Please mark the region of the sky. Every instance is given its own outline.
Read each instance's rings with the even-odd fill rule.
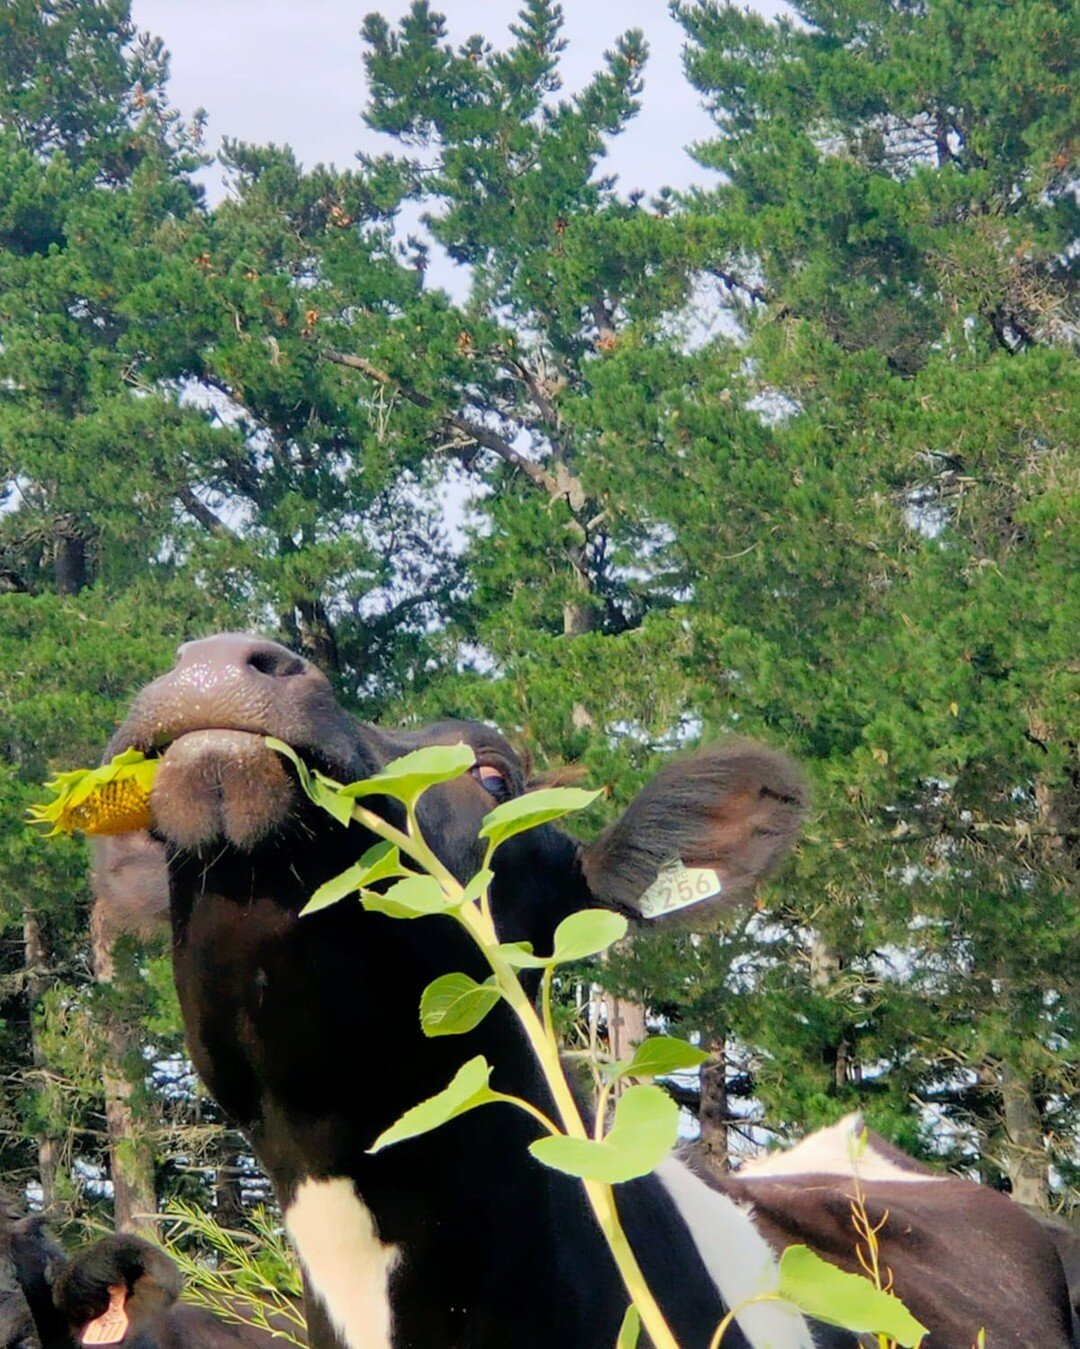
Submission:
[[[184,113],[201,106],[209,113],[208,148],[215,149],[223,137],[291,145],[303,164],[329,163],[348,168],[357,150],[384,151],[389,145],[361,122],[365,85],[359,30],[364,14],[376,7],[391,22],[406,12],[409,0],[226,0],[132,0],[132,15],[137,27],[161,37],[172,54],[172,102]],[[712,124],[681,70],[682,29],[668,13],[666,0],[564,0],[568,48],[563,57],[564,93],[585,83],[617,36],[631,26],[643,29],[650,46],[643,109],[626,133],[613,143],[610,165],[625,192],[706,183],[710,177],[681,147],[710,135]],[[519,7],[515,0],[437,0],[434,7],[447,16],[450,38],[457,44],[477,31],[500,46]],[[212,198],[220,195],[220,171],[212,170],[206,184]],[[780,7],[774,0],[761,0],[753,7],[772,14]]]

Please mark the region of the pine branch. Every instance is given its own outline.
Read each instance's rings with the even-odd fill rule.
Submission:
[[[764,305],[772,304],[775,297],[765,290],[741,279],[731,272],[718,268],[710,268],[709,273],[722,283],[730,291],[740,292],[752,301]]]
[[[212,534],[218,537],[235,537],[234,532],[204,503],[199,500],[190,486],[185,485],[177,490],[176,496],[182,507]]]
[[[440,582],[395,602],[391,607],[367,620],[366,627],[369,637],[378,634],[392,634],[398,631],[404,622],[413,612],[436,599],[442,587]]]
[[[438,413],[441,424],[458,432],[476,444],[494,453],[510,466],[519,470],[552,498],[561,495],[557,481],[545,468],[524,456],[502,437],[480,423],[456,413]],[[391,389],[416,406],[426,410],[435,409],[435,403],[431,398],[380,369],[364,358],[330,349],[322,349],[322,359],[359,371],[379,383]]]
[[[673,1080],[664,1079],[660,1084],[671,1098],[680,1106],[689,1110],[696,1115],[700,1111],[701,1101],[701,1086],[693,1086]],[[752,1098],[756,1089],[756,1084],[752,1074],[740,1073],[727,1080],[726,1089],[729,1096],[745,1099]],[[725,1124],[745,1123],[745,1116],[727,1113],[718,1121]]]
[[[1047,827],[1032,827],[1022,822],[1007,823],[975,821],[922,830],[907,829],[901,826],[884,836],[883,841],[895,845],[945,838],[971,838],[990,833],[999,833],[1009,835],[1023,842],[1036,839],[1058,839],[1066,841],[1080,840],[1080,831]]]
[[[556,428],[561,425],[561,418],[535,372],[531,370],[521,361],[510,358],[507,362],[517,374],[526,387],[542,418],[551,426]]]

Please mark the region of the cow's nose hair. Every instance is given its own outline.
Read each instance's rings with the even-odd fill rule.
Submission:
[[[224,634],[185,643],[178,648],[176,672],[195,666],[208,677],[232,680],[251,676],[274,680],[304,675],[312,669],[306,661],[284,647],[267,639],[241,634]]]

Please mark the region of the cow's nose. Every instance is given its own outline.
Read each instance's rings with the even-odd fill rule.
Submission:
[[[271,681],[318,674],[316,668],[286,648],[270,640],[240,633],[229,633],[185,643],[179,647],[174,675],[199,684],[208,689],[248,681]]]
[[[189,732],[205,730],[236,731],[277,738],[295,746],[321,746],[350,763],[356,734],[355,724],[335,703],[329,681],[317,666],[265,637],[230,633],[184,643],[179,649],[175,666],[143,689],[109,747],[110,755],[130,747],[156,751]]]

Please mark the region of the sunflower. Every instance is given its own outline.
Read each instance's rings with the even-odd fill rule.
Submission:
[[[145,828],[151,823],[149,799],[158,765],[157,759],[148,759],[139,751],[130,748],[114,758],[107,764],[94,769],[80,769],[59,773],[44,786],[55,795],[50,802],[31,805],[28,812],[29,823],[49,826],[47,837],[80,830],[88,834],[118,834]]]

